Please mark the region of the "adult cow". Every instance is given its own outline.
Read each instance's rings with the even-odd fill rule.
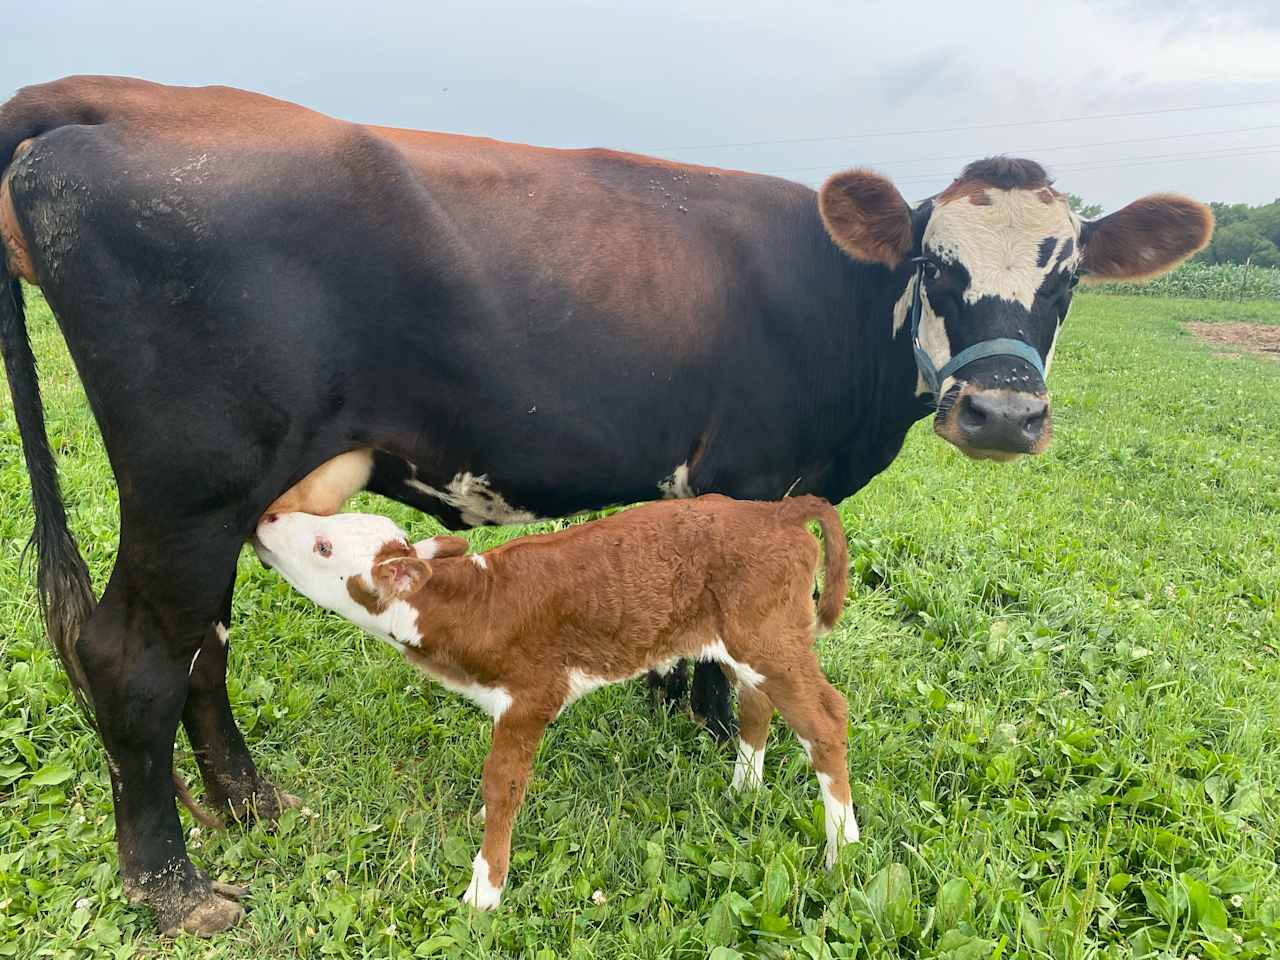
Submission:
[[[935,431],[969,455],[1002,458],[1043,449],[1051,434],[1044,375],[1078,275],[1131,279],[1167,270],[1207,242],[1212,222],[1206,207],[1175,196],[1148,197],[1096,222],[1079,222],[1034,162],[998,159],[971,164],[951,187],[912,209],[887,179],[861,170],[834,175],[817,194],[795,183],[599,150],[560,151],[340,122],[291,104],[227,88],[178,89],[127,79],[78,77],[24,89],[0,109],[0,221],[6,261],[0,335],[33,492],[39,587],[51,636],[78,691],[91,701],[109,760],[122,876],[129,897],[152,905],[162,930],[218,931],[241,914],[229,891],[214,887],[187,857],[169,776],[176,724],[186,724],[211,801],[271,817],[279,797],[255,768],[233,720],[225,689],[226,633],[238,552],[266,506],[312,469],[349,450],[378,450],[371,472],[361,465],[345,480],[424,508],[451,526],[555,516],[613,503],[714,490],[745,499],[808,492],[839,502],[892,462],[910,425],[937,407]],[[39,285],[53,308],[98,422],[120,491],[121,537],[115,568],[98,605],[63,513],[15,276]]]

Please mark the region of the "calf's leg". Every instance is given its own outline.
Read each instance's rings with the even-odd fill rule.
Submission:
[[[739,721],[739,745],[731,786],[736,790],[761,786],[766,743],[774,709],[773,704],[761,690],[747,685],[739,685],[740,716]]]
[[[851,800],[846,753],[848,716],[846,700],[825,678],[812,650],[807,648],[801,656],[790,662],[775,664],[764,680],[763,690],[799,739],[815,770],[824,802],[827,845],[825,858],[829,869],[835,865],[840,845],[859,840],[859,831]]]
[[[229,630],[234,577],[227,589],[217,618],[205,633],[202,644],[189,667],[188,694],[182,718],[200,770],[209,802],[220,812],[229,812],[237,821],[274,820],[285,808],[298,805],[297,798],[281,792],[258,772],[234,719],[227,694],[226,675],[230,647]]]
[[[491,748],[483,772],[484,815],[485,831],[482,845],[473,863],[473,875],[463,898],[464,902],[478,909],[487,910],[498,906],[508,873],[511,835],[515,819],[523,800],[535,753],[543,731],[551,718],[521,711],[518,705],[512,705],[498,720],[494,727]]]

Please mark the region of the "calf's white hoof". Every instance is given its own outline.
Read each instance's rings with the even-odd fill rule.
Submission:
[[[739,740],[738,751],[731,783],[731,789],[736,792],[759,788],[763,782],[763,763],[765,753],[763,749],[758,750],[744,740]]]
[[[485,911],[496,908],[501,900],[502,888],[491,886],[489,865],[480,851],[473,862],[473,874],[469,885],[462,898],[463,902],[475,909]]]

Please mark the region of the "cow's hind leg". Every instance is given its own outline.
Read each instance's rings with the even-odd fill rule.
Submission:
[[[826,679],[812,650],[807,648],[794,662],[772,664],[762,688],[799,739],[815,770],[824,803],[827,846],[826,863],[829,868],[834,866],[840,845],[859,840],[859,831],[851,800],[847,761],[847,736],[848,714],[846,700]]]
[[[707,729],[718,741],[726,742],[732,738],[736,729],[731,700],[731,683],[718,663],[707,661],[698,661],[694,667],[690,699],[690,705],[695,715],[701,718]]]
[[[234,578],[227,589],[218,617],[205,633],[202,644],[188,668],[189,688],[182,719],[202,776],[208,801],[220,814],[229,812],[236,821],[274,820],[285,808],[298,805],[298,799],[280,791],[258,772],[232,714],[226,687],[226,675],[229,653],[230,616],[234,584]]]
[[[187,700],[191,664],[221,608],[221,590],[210,591],[209,583],[225,584],[233,569],[239,544],[225,538],[193,536],[194,531],[162,542],[136,537],[126,524],[115,569],[100,604],[82,630],[76,647],[87,677],[110,770],[122,880],[129,899],[153,908],[161,931],[171,935],[183,930],[207,936],[233,925],[243,912],[236,898],[243,891],[211,882],[188,859],[171,780],[174,737]]]

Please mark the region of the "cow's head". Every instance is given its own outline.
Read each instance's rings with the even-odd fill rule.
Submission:
[[[1045,450],[1053,432],[1045,380],[1058,334],[1078,279],[1117,280],[1148,279],[1168,271],[1209,242],[1214,222],[1208,207],[1178,195],[1153,194],[1095,221],[1081,221],[1069,208],[1066,196],[1054,190],[1042,166],[1030,160],[995,158],[972,162],[947,189],[911,208],[890,181],[870,171],[856,169],[831,176],[819,192],[819,209],[832,240],[851,257],[896,269],[910,262],[911,273],[893,314],[895,335],[917,320],[918,394],[936,394],[935,432],[972,457],[1002,459]]]

